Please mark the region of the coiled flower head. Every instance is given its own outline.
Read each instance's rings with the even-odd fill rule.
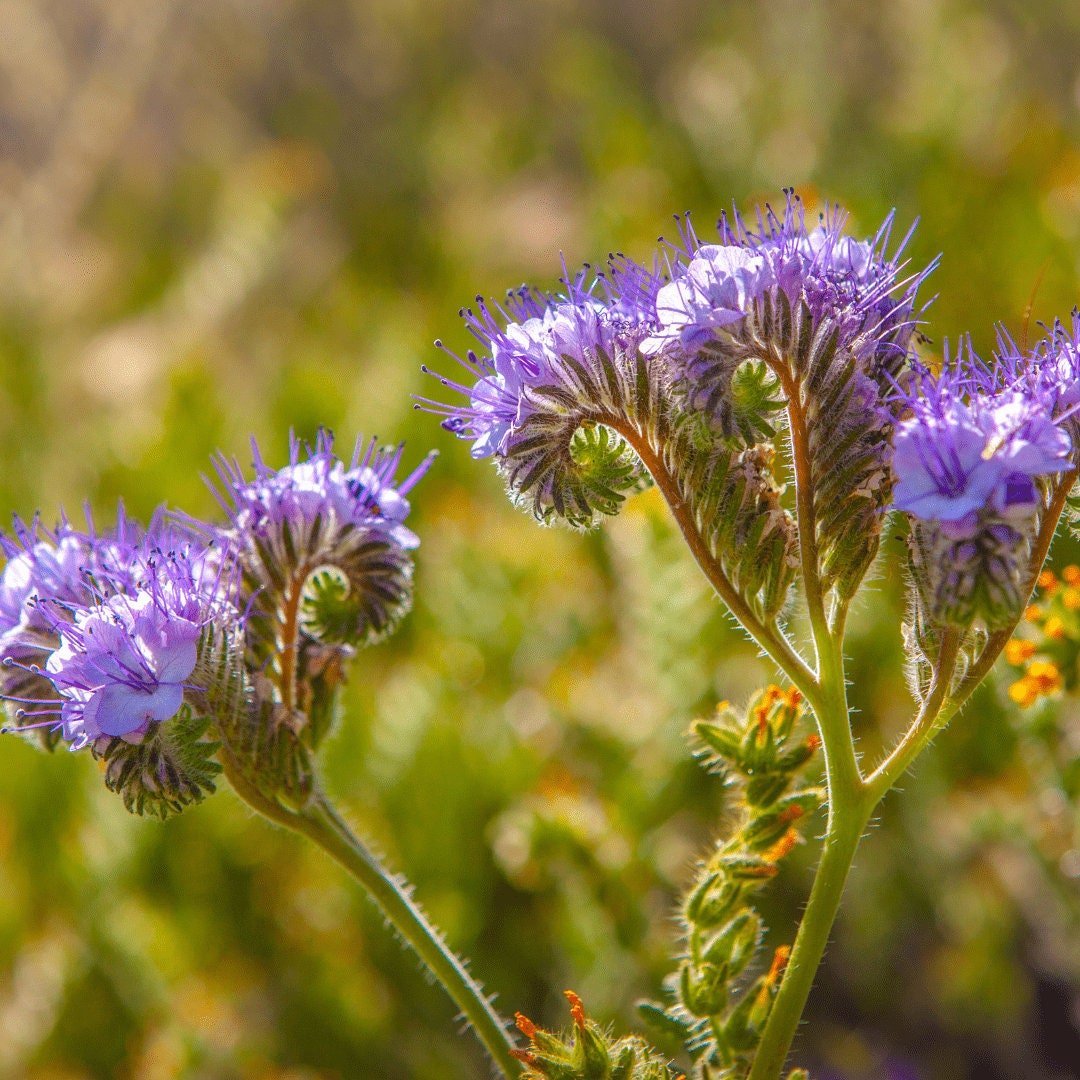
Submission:
[[[717,421],[728,431],[731,424],[722,407],[736,369],[748,360],[767,360],[771,352],[798,371],[798,338],[810,342],[823,327],[837,336],[841,351],[853,351],[864,373],[880,382],[903,367],[918,318],[916,299],[918,288],[937,262],[904,278],[901,256],[911,232],[889,253],[894,217],[892,213],[872,237],[861,241],[845,234],[846,216],[838,207],[828,207],[814,228],[808,227],[799,197],[788,191],[782,216],[768,206],[758,212],[755,227],[736,212],[719,220],[719,243],[702,243],[687,216],[677,218],[680,241],[669,248],[670,281],[656,292],[656,330],[645,342],[646,351],[669,353],[682,371],[684,388],[692,401],[718,412]]]
[[[565,291],[554,295],[522,287],[499,306],[477,297],[477,308],[461,312],[467,326],[484,350],[454,357],[471,376],[470,384],[441,377],[442,384],[466,397],[467,404],[449,405],[424,399],[420,406],[443,416],[443,428],[471,441],[474,457],[495,457],[513,499],[545,522],[557,519],[582,527],[594,524],[600,515],[615,513],[627,493],[643,482],[646,474],[622,437],[631,429],[646,432],[654,420],[662,378],[661,364],[647,369],[638,347],[649,328],[642,320],[655,284],[646,272],[619,257],[613,257],[608,274],[588,280],[586,272],[564,280]]]
[[[339,680],[339,662],[351,648],[370,643],[390,632],[411,606],[413,565],[411,553],[420,541],[405,524],[410,508],[406,496],[431,465],[432,454],[401,481],[396,478],[402,455],[401,447],[384,449],[358,442],[348,463],[336,456],[331,435],[322,431],[311,447],[293,438],[288,463],[278,470],[266,464],[254,445],[254,475],[250,480],[236,462],[218,458],[218,494],[231,522],[222,534],[238,562],[244,603],[250,608],[246,636],[253,666],[266,669],[278,704],[292,725],[318,742],[328,726],[329,691]]]

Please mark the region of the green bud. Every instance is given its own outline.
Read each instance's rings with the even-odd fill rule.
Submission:
[[[709,963],[726,965],[729,978],[733,979],[740,975],[755,955],[761,936],[761,920],[757,913],[750,909],[739,914],[717,935],[711,940],[703,951],[703,959]]]
[[[733,1051],[745,1053],[752,1050],[756,1047],[760,1037],[760,1030],[756,1022],[756,1006],[759,996],[766,992],[764,976],[754,982],[729,1016],[723,1027],[723,1035],[727,1044]]]
[[[681,1015],[652,1002],[638,1002],[637,1011],[643,1022],[661,1042],[671,1041],[681,1046],[690,1038],[690,1033],[694,1023]]]
[[[626,1041],[615,1048],[613,1054],[614,1059],[611,1067],[610,1076],[611,1080],[636,1080],[635,1074],[638,1063],[638,1051],[636,1045]]]
[[[530,1066],[533,1075],[543,1076],[547,1080],[582,1080],[581,1073],[576,1065],[568,1061],[563,1057],[557,1057],[533,1051]]]
[[[734,880],[744,882],[763,882],[775,876],[778,868],[774,863],[753,854],[738,852],[731,852],[720,857],[718,861],[727,875]]]
[[[725,965],[684,962],[680,971],[679,994],[682,1005],[693,1015],[704,1017],[716,1016],[724,1010],[728,1000],[727,969]]]
[[[684,917],[688,925],[701,929],[708,929],[719,925],[729,917],[743,895],[743,886],[740,882],[729,879],[721,869],[708,872],[692,893],[684,909]]]
[[[740,748],[740,760],[743,771],[749,776],[762,772],[774,772],[776,765],[776,740],[771,726],[767,724],[760,725],[755,722],[748,727]]]
[[[758,775],[752,778],[746,786],[745,798],[748,804],[753,807],[760,807],[769,806],[779,798],[789,786],[792,779],[787,770],[783,770],[783,757],[780,762],[782,771]]]
[[[704,747],[718,758],[731,763],[738,763],[740,754],[740,742],[737,732],[730,727],[698,719],[691,726],[691,733]]]
[[[750,851],[768,851],[790,829],[792,818],[782,810],[770,810],[755,817],[743,828],[742,841]]]
[[[792,825],[820,806],[824,799],[823,793],[818,789],[808,789],[788,796],[778,801],[771,810],[758,814],[743,828],[742,839],[747,847],[756,851],[766,851],[779,841]]]
[[[778,768],[787,773],[791,773],[802,767],[814,756],[819,744],[816,738],[811,737],[779,757]]]
[[[574,1062],[578,1069],[580,1080],[610,1080],[612,1067],[612,1063],[607,1041],[601,1029],[593,1021],[587,1021],[584,1026],[577,1029],[574,1053]]]

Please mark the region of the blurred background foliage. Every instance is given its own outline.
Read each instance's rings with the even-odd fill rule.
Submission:
[[[866,232],[894,205],[902,224],[921,214],[913,257],[945,252],[930,332],[937,343],[969,330],[985,349],[999,317],[1018,334],[1035,287],[1034,319],[1068,313],[1080,294],[1080,7],[1065,0],[818,1],[468,0],[1,0],[0,18],[0,511],[52,515],[87,499],[104,521],[120,498],[142,516],[163,500],[198,514],[214,511],[201,477],[215,448],[244,456],[251,433],[280,461],[291,429],[408,440],[408,460],[437,445],[444,454],[414,500],[419,549],[417,607],[402,633],[355,663],[344,724],[325,755],[329,784],[360,828],[417,883],[420,897],[504,1006],[552,1026],[563,1021],[562,988],[578,990],[594,1015],[627,1026],[637,997],[657,994],[672,945],[671,904],[695,857],[726,820],[723,788],[689,760],[683,730],[720,698],[740,699],[772,677],[710,598],[652,493],[639,497],[599,535],[540,530],[507,505],[494,472],[411,407],[410,395],[438,388],[418,371],[437,335],[464,344],[454,312],[475,294],[557,277],[560,249],[571,264],[618,248],[643,257],[673,210],[696,209],[699,223],[794,183],[808,201],[841,198]],[[0,748],[0,1078],[453,1080],[487,1074],[439,990],[428,986],[351,884],[317,852],[255,820],[227,793],[165,825],[129,818],[85,756],[44,756],[14,738]],[[1018,712],[998,685],[987,686],[885,809],[857,864],[843,918],[814,995],[799,1054],[821,1080],[1073,1080],[1080,1075],[1080,712],[1066,701]],[[894,540],[852,626],[855,718],[868,755],[896,736],[910,708],[899,661],[899,542]],[[777,941],[790,940],[816,852],[807,844],[767,895]]]

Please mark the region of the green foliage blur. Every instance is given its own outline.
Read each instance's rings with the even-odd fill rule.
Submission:
[[[665,0],[218,0],[4,0],[0,15],[0,513],[77,513],[84,499],[108,522],[119,498],[140,516],[162,501],[200,515],[215,512],[202,478],[214,449],[245,457],[253,433],[271,461],[283,459],[290,429],[407,440],[407,463],[435,445],[443,455],[413,500],[420,548],[416,608],[402,632],[355,662],[343,726],[324,754],[329,786],[359,829],[416,883],[419,897],[509,1014],[518,1009],[549,1027],[564,1022],[563,988],[580,992],[593,1016],[629,1027],[637,998],[656,995],[672,963],[674,899],[726,817],[723,786],[691,762],[684,730],[723,698],[741,700],[774,677],[713,601],[651,492],[597,535],[540,529],[507,504],[495,472],[412,407],[411,396],[440,390],[418,367],[443,362],[431,339],[465,345],[455,312],[475,294],[558,277],[560,250],[571,265],[617,248],[643,257],[676,210],[695,209],[702,230],[720,211],[797,186],[810,204],[839,198],[867,232],[895,205],[901,225],[922,216],[910,252],[917,262],[944,250],[929,334],[939,343],[967,331],[988,350],[998,318],[1013,330],[1069,311],[1080,297],[1080,7],[1068,0],[818,0]],[[360,894],[319,852],[255,819],[227,792],[165,824],[129,818],[86,755],[43,755],[13,737],[0,744],[0,1076],[6,1080],[456,1080],[488,1075],[478,1051]],[[1080,711],[1070,702],[1020,714],[995,684],[985,688],[886,807],[860,858],[797,1052],[818,1080],[1075,1080],[1080,1074]],[[900,543],[894,539],[853,620],[853,696],[867,756],[896,738],[910,707],[899,659]],[[807,844],[765,895],[777,943],[791,939],[816,850]],[[1076,560],[1064,541],[1053,561]]]

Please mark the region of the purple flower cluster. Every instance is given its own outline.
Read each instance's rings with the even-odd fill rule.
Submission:
[[[186,703],[205,705],[207,687],[199,666],[205,633],[212,629],[218,642],[239,635],[251,613],[252,593],[244,590],[246,553],[280,531],[360,536],[366,550],[373,538],[404,555],[420,542],[404,523],[410,508],[405,496],[429,467],[430,457],[401,482],[394,481],[402,451],[358,444],[350,464],[335,457],[330,436],[322,433],[312,449],[293,440],[289,463],[276,471],[265,464],[255,448],[255,479],[247,480],[237,465],[219,460],[219,471],[227,489],[230,528],[222,529],[161,511],[145,531],[121,514],[118,525],[109,531],[77,530],[65,519],[55,530],[16,521],[13,536],[0,536],[0,545],[7,560],[0,578],[0,691],[14,709],[14,730],[39,732],[50,746],[57,735],[76,749],[89,746],[103,753],[114,739],[136,747],[158,726],[176,717]],[[304,557],[285,546],[280,559]]]
[[[265,463],[257,445],[253,443],[254,477],[249,481],[238,463],[219,456],[216,463],[221,485],[220,499],[237,535],[266,536],[287,528],[307,531],[320,522],[329,531],[360,527],[383,536],[405,550],[416,549],[420,540],[404,524],[411,506],[405,497],[429,469],[435,454],[428,455],[415,470],[401,481],[394,479],[402,458],[402,448],[378,448],[374,439],[365,446],[359,439],[348,466],[334,452],[332,435],[321,431],[312,448],[292,438],[288,465],[276,470]]]
[[[99,535],[90,521],[86,531],[78,530],[64,518],[55,530],[46,529],[37,518],[30,524],[15,519],[12,536],[0,535],[0,549],[7,560],[0,578],[0,650],[31,633],[51,633],[53,618],[42,607],[41,600],[71,605],[84,604],[92,595],[92,582],[96,576],[115,577],[123,572],[140,538],[140,531],[124,514],[122,509],[115,529]]]
[[[967,348],[936,377],[924,371],[914,380],[914,390],[901,396],[906,417],[896,425],[893,464],[896,479],[894,506],[918,519],[936,522],[953,538],[973,534],[988,517],[1012,522],[1030,518],[1041,504],[1040,480],[1072,469],[1072,439],[1060,421],[1060,407],[1075,391],[1075,382],[1058,379],[1057,363],[1045,361],[1045,343],[1033,354],[1037,362],[1022,366],[1009,351],[996,356],[994,364],[986,365]]]
[[[179,712],[196,667],[199,639],[204,628],[225,613],[220,596],[200,588],[188,561],[168,560],[166,575],[153,574],[131,594],[117,594],[92,607],[76,610],[73,621],[60,627],[60,646],[49,656],[44,673],[61,696],[60,717],[64,739],[76,750],[107,736],[138,744],[153,725],[169,720]]]
[[[137,744],[154,724],[172,718],[182,706],[186,679],[194,672],[199,634],[212,621],[239,624],[218,547],[160,515],[145,534],[125,518],[110,533],[78,532],[65,522],[54,533],[19,526],[20,543],[8,540],[9,559],[0,578],[0,593],[4,598],[5,633],[0,640],[8,698],[20,706],[16,717],[19,730],[56,729],[75,750],[116,736]]]
[[[464,381],[442,378],[441,383],[466,399],[461,405],[422,400],[420,406],[443,416],[444,428],[473,442],[473,456],[510,456],[530,417],[551,407],[550,387],[564,395],[563,410],[574,407],[574,390],[584,382],[574,377],[579,370],[598,376],[601,358],[638,350],[693,385],[696,357],[724,332],[735,333],[756,313],[762,298],[783,293],[789,306],[805,305],[814,324],[830,319],[862,360],[895,369],[905,360],[917,317],[915,293],[933,265],[902,280],[900,256],[907,238],[889,255],[892,216],[865,242],[844,234],[845,215],[831,207],[814,227],[808,227],[798,198],[789,191],[782,216],[765,207],[753,229],[738,215],[720,220],[718,243],[701,243],[687,217],[679,218],[680,243],[665,246],[651,268],[620,255],[610,257],[604,270],[563,277],[564,292],[550,295],[524,287],[511,293],[502,305],[477,298],[477,308],[462,311],[465,324],[482,348],[453,356],[469,376]],[[697,386],[690,385],[689,401],[695,404]]]
[[[781,291],[792,306],[805,303],[815,325],[826,318],[834,321],[849,340],[863,333],[868,351],[883,347],[903,357],[915,320],[915,294],[934,264],[902,281],[900,257],[908,237],[887,255],[894,217],[890,215],[872,238],[860,241],[845,234],[846,217],[838,208],[830,207],[813,228],[808,227],[800,201],[789,191],[782,216],[767,207],[759,212],[753,228],[737,213],[720,219],[718,244],[701,243],[687,216],[679,219],[680,244],[673,248],[669,280],[656,295],[656,333],[645,343],[648,350],[674,349],[687,358],[709,343],[719,328],[738,325],[764,296]]]
[[[548,294],[524,287],[511,293],[501,306],[477,297],[477,308],[463,310],[462,318],[484,351],[469,350],[463,357],[450,352],[439,341],[435,344],[454,358],[474,381],[466,383],[442,377],[442,385],[463,395],[468,404],[450,405],[424,399],[420,406],[444,416],[443,427],[460,437],[471,439],[473,457],[506,456],[528,418],[544,407],[535,396],[538,388],[565,386],[576,365],[594,372],[599,354],[612,355],[623,348],[635,348],[649,328],[644,321],[644,306],[655,294],[654,277],[628,260],[613,259],[610,275],[597,277],[588,285],[585,273],[565,280],[565,293]],[[623,290],[616,294],[615,283]]]

